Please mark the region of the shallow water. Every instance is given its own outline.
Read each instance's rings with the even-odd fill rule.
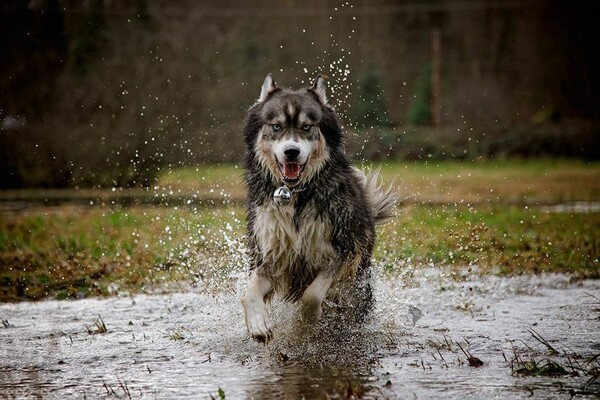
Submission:
[[[591,213],[600,212],[600,202],[576,201],[578,202],[570,202],[551,205],[544,205],[540,207],[543,211],[547,212],[558,213]]]
[[[571,282],[567,276],[557,275],[502,278],[471,275],[456,277],[434,268],[390,275],[380,273],[375,279],[377,305],[370,320],[363,326],[348,327],[330,311],[317,326],[307,327],[298,321],[295,306],[274,301],[275,339],[266,347],[247,339],[239,299],[243,279],[239,276],[230,277],[236,282],[228,292],[210,296],[199,289],[182,294],[124,296],[105,299],[8,304],[0,306],[0,398],[120,397],[127,398],[217,398],[220,386],[228,399],[325,398],[570,398],[570,391],[580,398],[596,398],[600,393],[600,383],[587,384],[591,376],[524,377],[511,373],[511,361],[517,353],[523,360],[552,358],[565,365],[568,360],[584,367],[589,358],[600,352],[600,281]],[[545,346],[532,337],[531,327],[560,353],[550,357]],[[102,334],[90,334],[99,314],[109,330]],[[469,366],[462,348],[484,363],[478,368]]]

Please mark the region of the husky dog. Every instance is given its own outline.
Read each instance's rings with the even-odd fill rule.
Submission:
[[[371,302],[369,279],[370,260],[375,239],[375,225],[392,216],[398,198],[391,188],[383,189],[377,183],[378,173],[365,174],[352,166],[343,149],[343,135],[336,114],[327,101],[324,77],[318,76],[311,87],[295,91],[278,87],[269,73],[263,84],[258,101],[250,108],[243,131],[246,149],[244,177],[248,188],[247,199],[247,233],[251,258],[250,274],[247,288],[242,300],[248,332],[255,340],[267,343],[272,337],[272,324],[270,320],[267,305],[274,293],[280,293],[287,301],[300,301],[301,319],[311,324],[320,318],[325,298],[339,300],[335,293],[361,299],[357,302],[349,301],[346,306],[364,310]],[[278,202],[274,195],[276,191],[288,196],[287,202]]]

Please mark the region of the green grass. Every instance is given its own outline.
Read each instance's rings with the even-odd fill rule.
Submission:
[[[405,194],[414,193],[414,198],[405,203],[402,216],[380,228],[374,257],[375,267],[391,274],[410,268],[429,266],[508,275],[547,272],[570,273],[579,277],[600,278],[600,213],[550,213],[535,205],[534,199],[542,199],[540,203],[568,200],[599,201],[600,165],[574,161],[526,161],[471,163],[449,162],[437,163],[390,163],[382,166],[382,175],[385,182],[396,179]],[[207,291],[226,290],[231,284],[230,273],[245,270],[247,262],[244,247],[245,212],[241,206],[199,207],[193,205],[182,207],[111,207],[95,201],[94,206],[71,206],[31,208],[19,213],[0,213],[0,301],[52,298],[70,298],[111,295],[120,292],[145,292],[168,289],[179,284],[198,286]],[[202,197],[211,190],[228,192],[233,197],[243,197],[242,170],[233,166],[175,169],[162,176],[159,186],[180,194]]]
[[[225,165],[210,165],[199,167],[187,167],[174,169],[166,172],[160,176],[158,185],[162,188],[168,188],[177,193],[197,195],[203,198],[210,198],[219,197],[222,193],[226,193],[239,200],[245,196],[245,189],[243,181],[243,171],[239,166],[227,164]]]
[[[48,297],[67,298],[113,294],[117,291],[138,292],[162,286],[164,282],[183,281],[193,282],[201,276],[222,279],[224,274],[240,262],[228,263],[235,249],[235,240],[232,236],[233,225],[237,231],[236,237],[240,237],[242,223],[233,209],[221,208],[194,210],[184,210],[161,208],[135,208],[125,209],[64,207],[31,211],[24,215],[14,214],[3,215],[0,224],[0,300],[39,299]]]
[[[585,358],[580,354],[575,353],[571,350],[560,345],[560,343],[552,345],[538,333],[532,329],[529,330],[535,340],[542,344],[545,351],[541,352],[530,345],[525,341],[518,341],[525,345],[526,349],[518,350],[515,346],[516,341],[512,341],[513,346],[512,348],[513,356],[510,361],[510,365],[513,375],[536,377],[542,376],[547,377],[557,377],[566,375],[587,377],[586,381],[578,393],[582,395],[589,394],[594,394],[594,386],[600,376],[600,367],[599,354],[591,355]]]
[[[411,206],[404,216],[380,229],[380,241],[375,255],[382,259],[387,259],[387,269],[403,268],[403,265],[442,265],[461,268],[476,267],[485,272],[512,274],[548,272],[564,272],[587,277],[600,277],[600,213],[581,214],[549,213],[534,208],[515,206],[466,206],[445,205],[441,206]]]
[[[592,163],[576,160],[540,159],[542,160],[511,160],[471,162],[449,161],[413,162],[395,162],[374,165],[381,168],[382,176],[385,181],[396,180],[402,192],[407,196],[413,196],[416,202],[452,202],[539,203],[550,203],[577,200],[595,201],[600,200],[600,163]]]
[[[244,270],[246,263],[244,249],[244,210],[240,207],[223,207],[194,209],[148,208],[135,207],[126,209],[65,207],[51,210],[30,211],[25,215],[4,215],[0,222],[0,300],[40,299],[48,297],[67,298],[114,294],[119,291],[142,292],[154,290],[175,282],[202,286],[208,290],[221,290],[228,285],[231,272]],[[404,269],[433,265],[442,268],[478,269],[480,273],[513,274],[548,272],[572,273],[576,276],[600,278],[600,213],[579,214],[549,213],[537,209],[518,206],[486,206],[472,207],[460,205],[428,206],[414,206],[407,207],[403,216],[380,228],[375,255],[375,266],[393,274]]]
[[[538,159],[536,160],[507,160],[472,162],[448,161],[414,162],[391,162],[364,166],[381,167],[381,175],[385,182],[395,182],[403,196],[408,197],[411,202],[464,202],[539,203],[552,203],[577,200],[600,201],[600,163],[575,160]],[[195,194],[204,197],[213,197],[221,191],[228,193],[233,199],[243,199],[245,193],[241,168],[231,165],[181,168],[167,172],[159,178],[159,186],[169,188],[177,193]]]

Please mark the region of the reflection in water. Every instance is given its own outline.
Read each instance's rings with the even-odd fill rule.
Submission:
[[[310,367],[300,363],[280,367],[277,376],[277,381],[272,383],[262,380],[257,382],[256,388],[251,388],[247,394],[247,398],[266,399],[275,398],[296,399],[307,398],[305,399],[348,398],[361,398],[368,394],[373,389],[368,382],[369,375],[359,375],[355,368],[339,366]]]
[[[297,398],[318,399],[336,395],[341,398],[360,397],[373,389],[369,381],[373,374],[373,366],[379,358],[377,333],[371,331],[366,324],[349,324],[341,313],[330,312],[323,315],[323,319],[314,326],[308,326],[296,319],[292,323],[282,324],[277,337],[268,349],[268,367],[277,379],[276,383],[256,381],[257,385],[250,390],[247,397],[262,398],[271,398],[275,391],[284,398]],[[291,316],[287,313],[279,313],[280,321]]]

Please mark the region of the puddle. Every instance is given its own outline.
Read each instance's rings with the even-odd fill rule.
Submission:
[[[245,330],[239,299],[242,278],[235,276],[237,288],[215,296],[198,292],[174,294],[9,304],[0,304],[0,398],[38,397],[51,399],[68,397],[89,398],[218,398],[219,386],[228,399],[307,398],[480,398],[487,397],[544,399],[578,394],[577,398],[596,398],[600,393],[600,382],[590,383],[590,376],[524,377],[511,374],[511,361],[516,353],[526,360],[532,357],[539,361],[549,358],[546,347],[532,337],[531,328],[559,351],[552,358],[564,364],[567,359],[582,365],[600,350],[600,281],[583,281],[572,283],[567,276],[557,275],[502,278],[471,276],[457,281],[436,268],[412,272],[404,277],[379,275],[376,279],[377,306],[370,320],[363,326],[348,326],[330,314],[316,327],[307,327],[298,322],[295,306],[274,301],[275,340],[266,347],[249,341]],[[484,363],[480,368],[470,367],[461,348]],[[90,334],[98,329],[99,315],[109,330],[103,334]]]

